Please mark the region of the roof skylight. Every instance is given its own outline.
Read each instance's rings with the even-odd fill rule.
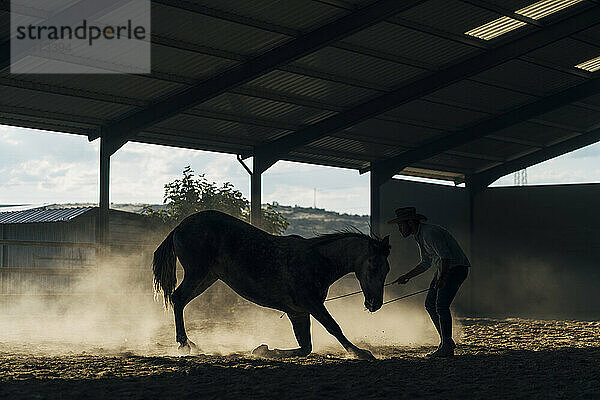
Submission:
[[[575,66],[577,68],[585,70],[590,72],[594,72],[600,70],[600,56],[587,61],[586,61]]]
[[[527,23],[505,16],[504,16],[466,32],[465,34],[485,40],[490,40],[516,29],[525,25]],[[584,0],[542,0],[514,12],[525,17],[538,20],[583,1]]]
[[[465,34],[479,38],[485,40],[490,40],[520,27],[526,25],[526,23],[507,17],[502,17],[497,19],[469,31],[465,32]]]

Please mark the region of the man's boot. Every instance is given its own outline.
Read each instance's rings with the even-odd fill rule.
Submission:
[[[429,357],[452,357],[454,354],[454,350],[456,346],[452,338],[452,320],[448,321],[440,321],[440,325],[441,343],[437,350],[427,355]]]

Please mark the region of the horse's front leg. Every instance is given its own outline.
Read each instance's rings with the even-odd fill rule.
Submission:
[[[252,353],[253,355],[261,357],[277,358],[296,357],[304,357],[311,353],[312,349],[310,326],[310,314],[306,313],[287,313],[288,316],[292,324],[295,335],[300,348],[292,349],[274,349],[270,350],[267,345],[262,345],[256,348]]]
[[[314,308],[311,312],[315,319],[321,323],[330,334],[331,334],[339,341],[349,354],[351,354],[359,359],[366,360],[374,360],[375,358],[370,351],[359,348],[350,342],[344,335],[340,327],[330,314],[323,304],[314,305]]]

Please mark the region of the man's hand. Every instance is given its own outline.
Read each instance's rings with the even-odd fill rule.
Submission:
[[[402,275],[396,280],[392,283],[401,284],[406,284],[410,279],[410,277],[405,276],[407,275]]]

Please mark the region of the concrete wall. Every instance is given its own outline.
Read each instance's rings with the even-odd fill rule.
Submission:
[[[385,221],[393,218],[395,207],[414,206],[433,223],[446,227],[456,238],[473,264],[470,275],[455,303],[456,314],[498,317],[522,317],[600,319],[600,297],[596,293],[600,280],[600,209],[598,205],[600,198],[600,184],[490,188],[474,197],[472,215],[470,196],[467,189],[399,180],[392,180],[381,187],[381,233],[391,234],[392,252],[390,259],[392,271],[388,279],[392,280],[418,263],[418,250],[413,238],[403,239],[394,225],[385,225]],[[390,288],[388,296],[407,293],[427,286],[433,271],[429,271],[404,287]],[[414,302],[423,301],[420,295]],[[472,241],[469,232],[472,227]]]
[[[477,300],[477,310],[480,314],[502,316],[537,316],[547,318],[576,318],[595,319],[600,318],[600,298],[596,293],[600,279],[600,210],[598,206],[600,198],[600,185],[596,184],[580,185],[540,186],[490,188],[475,197],[474,204],[474,266],[486,276],[478,281],[473,293]]]

